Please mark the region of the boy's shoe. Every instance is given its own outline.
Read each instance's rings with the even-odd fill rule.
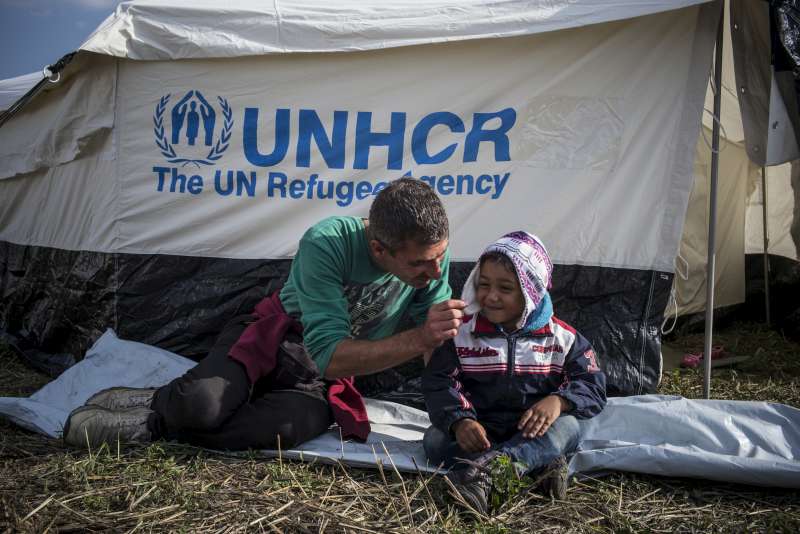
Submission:
[[[122,410],[110,410],[100,406],[86,405],[75,409],[68,418],[63,431],[63,438],[66,444],[81,448],[96,448],[105,443],[110,445],[119,442],[146,442],[151,440],[151,433],[147,426],[148,417],[153,412],[149,408],[139,407]]]
[[[101,391],[93,395],[86,401],[85,405],[91,405],[100,406],[110,410],[119,410],[137,407],[144,407],[149,408],[152,402],[155,391],[155,388],[140,388],[118,387],[112,387]]]
[[[542,474],[543,478],[540,487],[543,492],[558,500],[565,500],[569,482],[568,477],[568,464],[565,457],[561,455],[554,460],[543,470]]]
[[[492,486],[491,470],[489,465],[493,459],[501,454],[494,450],[481,456],[474,461],[466,460],[459,461],[464,465],[452,470],[446,475],[463,498],[474,510],[482,514],[487,514],[489,507],[489,498]]]

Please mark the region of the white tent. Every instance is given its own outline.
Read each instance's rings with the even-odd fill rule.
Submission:
[[[792,238],[792,225],[797,224],[795,215],[800,189],[792,184],[792,162],[798,158],[794,132],[789,128],[785,135],[790,140],[777,143],[782,149],[770,163],[757,156],[762,152],[755,146],[760,136],[752,134],[749,151],[746,143],[739,94],[750,94],[751,83],[744,80],[737,86],[731,28],[731,12],[750,21],[756,32],[763,32],[768,25],[768,6],[764,3],[734,3],[735,10],[725,9],[723,58],[721,87],[722,99],[720,162],[717,226],[720,230],[716,243],[715,308],[743,303],[745,299],[745,254],[762,254],[764,250],[764,199],[760,164],[769,164],[764,168],[767,187],[768,253],[798,261],[798,240]],[[695,183],[690,198],[686,221],[677,260],[675,281],[678,313],[682,315],[705,311],[708,222],[708,196],[713,118],[713,80],[710,81],[706,96],[702,135],[698,141],[694,165]],[[785,107],[772,73],[764,73],[773,78],[772,86],[758,94],[767,113],[772,108],[774,132],[778,125],[775,109]],[[771,57],[768,44],[760,43],[760,49],[753,44],[752,57]],[[740,46],[750,46],[750,41],[742,42],[740,37]]]
[[[7,110],[38,83],[44,78],[44,74],[36,72],[4,80],[0,80],[0,112]]]
[[[694,176],[692,170],[720,5],[696,0],[430,2],[289,2],[217,1],[124,3],[91,35],[64,70],[0,126],[0,285],[5,288],[0,327],[43,347],[80,352],[109,325],[125,336],[189,355],[202,354],[225,316],[244,308],[279,282],[303,230],[328,215],[365,215],[372,196],[388,181],[408,174],[431,184],[441,196],[450,216],[454,278],[498,235],[521,227],[544,239],[557,265],[554,293],[558,313],[589,335],[603,357],[615,391],[639,393],[653,390],[660,374],[658,329],[666,304]]]

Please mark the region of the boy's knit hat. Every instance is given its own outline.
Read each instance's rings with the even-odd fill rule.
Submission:
[[[467,303],[465,312],[470,314],[475,313],[481,309],[476,296],[481,261],[486,254],[494,252],[500,253],[508,257],[515,267],[517,276],[525,301],[525,306],[517,328],[525,326],[531,314],[535,311],[547,294],[548,290],[551,286],[552,262],[546,249],[540,240],[532,234],[522,231],[517,231],[504,235],[485,249],[468,278],[463,289],[461,299]]]

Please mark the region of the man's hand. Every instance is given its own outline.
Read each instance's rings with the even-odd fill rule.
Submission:
[[[429,352],[440,346],[443,342],[456,336],[459,327],[462,323],[462,319],[464,315],[463,308],[467,305],[463,301],[455,299],[451,299],[433,305],[429,310],[425,323],[419,327],[420,341],[424,348],[424,352]]]
[[[399,365],[421,355],[430,353],[444,342],[457,334],[457,328],[461,325],[465,303],[460,300],[448,300],[433,305],[429,310],[425,323],[419,326],[380,340],[362,340],[346,339],[339,341],[323,376],[328,379],[371,374]]]
[[[478,453],[488,450],[491,446],[484,427],[474,419],[465,418],[460,420],[453,424],[454,431],[457,442],[463,451],[469,453]]]
[[[518,424],[518,430],[522,431],[524,438],[531,438],[543,436],[561,413],[569,408],[569,402],[562,397],[557,395],[550,395],[536,403],[524,412]]]

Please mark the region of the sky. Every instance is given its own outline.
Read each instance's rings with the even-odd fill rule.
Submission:
[[[120,0],[0,0],[0,80],[42,70],[44,66],[55,62],[66,53],[73,51],[113,12]]]

